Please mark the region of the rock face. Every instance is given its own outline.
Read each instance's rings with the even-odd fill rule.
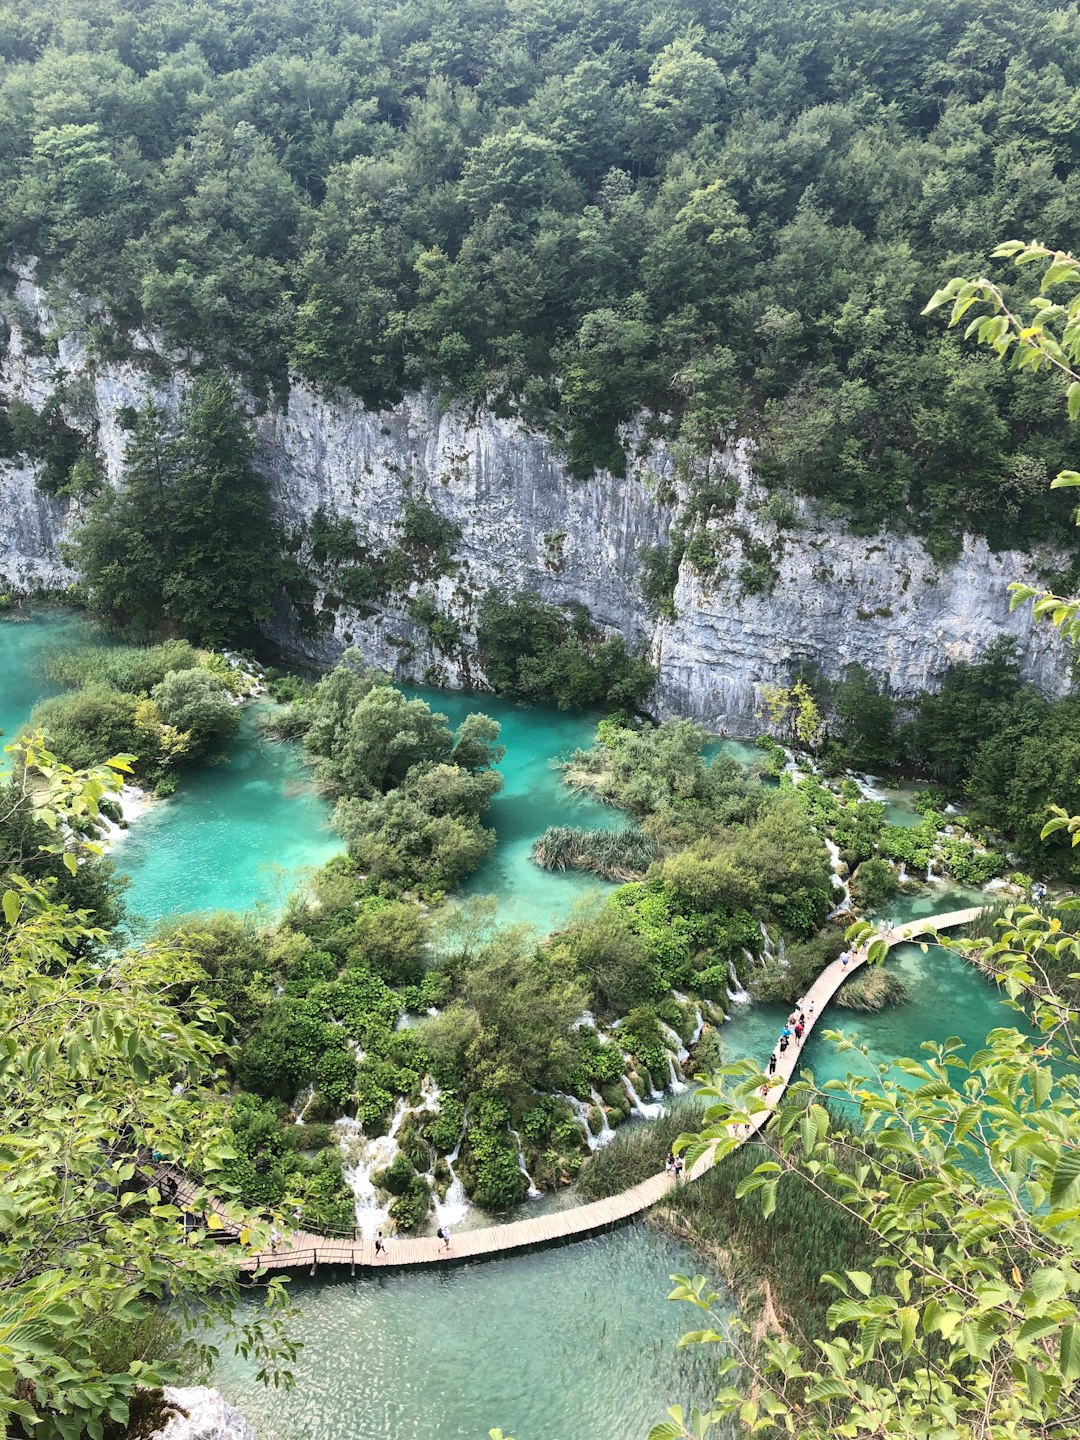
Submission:
[[[285,612],[268,625],[269,637],[289,652],[326,661],[350,643],[397,676],[453,685],[484,683],[469,646],[477,601],[489,587],[537,591],[547,601],[585,604],[595,622],[643,648],[659,669],[652,707],[661,715],[687,715],[719,730],[755,733],[762,685],[787,682],[802,663],[836,679],[852,661],[866,666],[895,697],[935,687],[949,661],[977,658],[1002,632],[1016,636],[1025,675],[1051,694],[1068,684],[1063,648],[1047,628],[1033,629],[1028,611],[1008,614],[1008,581],[1034,580],[1054,557],[989,551],[983,540],[964,536],[959,560],[939,567],[916,539],[885,534],[858,538],[798,501],[778,529],[766,491],[754,479],[751,446],[740,441],[710,459],[710,482],[729,477],[728,513],[709,522],[711,548],[720,558],[708,577],[683,560],[674,593],[674,618],[662,618],[641,593],[642,552],[666,546],[694,481],[665,444],[627,433],[627,478],[601,473],[584,482],[570,478],[549,438],[491,413],[444,407],[433,393],[414,393],[386,412],[369,412],[353,397],[325,397],[297,381],[285,401],[256,414],[257,463],[267,477],[284,526],[305,561],[310,553],[306,529],[316,511],[353,521],[361,545],[375,554],[397,543],[408,499],[432,509],[460,532],[447,573],[427,576],[397,595],[352,607],[335,593],[334,578],[314,571],[322,628],[306,632]],[[0,390],[39,405],[61,386],[67,422],[94,434],[112,478],[118,476],[125,438],[118,412],[152,392],[175,404],[180,382],[151,379],[165,368],[150,338],[142,337],[145,358],[122,363],[94,361],[76,328],[61,338],[55,358],[33,353],[16,323],[0,375]],[[32,466],[0,466],[0,582],[22,589],[71,583],[58,549],[73,515],[34,489]],[[407,606],[419,589],[462,628],[463,643],[440,650]],[[17,297],[43,332],[57,328],[31,278],[23,278]]]
[[[241,1414],[224,1400],[217,1390],[204,1387],[164,1387],[165,1402],[176,1407],[180,1413],[173,1415],[159,1431],[155,1432],[153,1440],[256,1440],[255,1432]]]

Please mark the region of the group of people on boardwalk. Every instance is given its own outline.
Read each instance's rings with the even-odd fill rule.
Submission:
[[[669,1150],[665,1164],[665,1171],[667,1175],[673,1176],[676,1182],[681,1180],[684,1170],[684,1162],[681,1155],[676,1155],[672,1149]]]

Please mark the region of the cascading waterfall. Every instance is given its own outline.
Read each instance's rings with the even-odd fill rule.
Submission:
[[[700,1006],[695,1006],[695,1027],[690,1040],[690,1046],[695,1045],[700,1039],[704,1029],[705,1021]]]
[[[688,1050],[675,1030],[663,1021],[658,1021],[659,1027],[665,1034],[680,1066],[689,1056]]]
[[[668,1066],[668,1088],[674,1094],[684,1093],[688,1088],[685,1082],[678,1078],[676,1072],[674,1059],[669,1051],[667,1056]]]
[[[372,1178],[374,1174],[390,1165],[397,1155],[399,1147],[397,1137],[407,1115],[437,1111],[441,1096],[438,1085],[426,1076],[421,1085],[420,1103],[414,1106],[403,1098],[398,1101],[387,1135],[371,1138],[364,1136],[360,1123],[353,1119],[341,1118],[336,1125],[343,1161],[343,1178],[355,1196],[356,1229],[363,1238],[370,1239],[388,1223],[391,1200],[380,1202],[378,1189]]]
[[[307,1089],[298,1096],[293,1107],[295,1115],[295,1124],[305,1124],[305,1115],[315,1096],[315,1085],[309,1085]]]
[[[543,1194],[535,1185],[525,1163],[523,1144],[521,1134],[516,1130],[510,1129],[517,1145],[517,1161],[519,1169],[527,1181],[527,1198],[538,1198]]]
[[[728,969],[729,984],[726,988],[727,997],[730,1003],[742,1005],[750,1003],[750,996],[742,986],[738,976],[734,961],[729,958]]]
[[[635,1089],[629,1076],[625,1072],[621,1078],[631,1104],[631,1113],[636,1114],[642,1119],[651,1120],[660,1118],[665,1112],[664,1106],[660,1104],[648,1104],[642,1101]]]
[[[451,1227],[461,1223],[467,1214],[470,1207],[466,1197],[463,1184],[456,1173],[455,1167],[464,1137],[464,1130],[454,1148],[445,1158],[446,1163],[451,1179],[444,1197],[440,1200],[436,1191],[433,1197],[433,1206],[439,1226]]]
[[[898,884],[903,885],[907,882],[908,878],[906,868],[906,862],[902,861],[900,867],[897,878]]]
[[[607,1118],[602,1099],[594,1087],[590,1091],[593,1105],[599,1110],[602,1122],[602,1128],[597,1134],[593,1134],[589,1121],[590,1103],[563,1092],[553,1092],[557,1098],[563,1100],[571,1109],[577,1122],[581,1126],[589,1151],[595,1151],[610,1142],[614,1135]]]
[[[601,1117],[602,1124],[601,1129],[598,1133],[590,1138],[589,1149],[598,1149],[608,1144],[614,1137],[614,1130],[610,1125],[602,1098],[595,1087],[590,1087],[590,1096]]]
[[[841,859],[839,848],[835,841],[826,837],[824,843],[829,854],[832,871],[832,885],[841,892],[841,898],[829,913],[827,918],[831,919],[839,916],[851,910],[851,903],[850,888],[840,873],[843,863]]]
[[[370,1139],[364,1136],[359,1121],[343,1117],[336,1125],[344,1162],[343,1177],[355,1197],[355,1223],[358,1234],[366,1239],[373,1239],[376,1233],[388,1224],[390,1200],[380,1203],[379,1193],[372,1179],[373,1173],[388,1166],[397,1155],[398,1145],[392,1134]]]

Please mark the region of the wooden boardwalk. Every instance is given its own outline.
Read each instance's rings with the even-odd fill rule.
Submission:
[[[496,1257],[583,1238],[626,1222],[656,1204],[676,1182],[664,1172],[614,1196],[553,1213],[453,1234],[449,1249],[436,1237],[391,1237],[384,1255],[376,1257],[373,1241],[331,1238],[301,1231],[286,1237],[274,1251],[247,1253],[239,1262],[243,1271],[307,1270],[313,1275],[319,1266],[349,1267],[350,1273],[450,1264]],[[865,952],[858,952],[844,967],[839,959],[824,968],[803,998],[808,1035],[845,979],[866,962]],[[743,1145],[765,1126],[795,1072],[802,1047],[792,1042],[779,1060],[764,1108],[738,1138]],[[929,917],[900,926],[885,940],[888,947],[936,931],[969,924],[981,913],[982,906]],[[714,1155],[707,1152],[689,1171],[686,1178],[692,1181],[712,1167]],[[237,1234],[231,1221],[222,1236]]]

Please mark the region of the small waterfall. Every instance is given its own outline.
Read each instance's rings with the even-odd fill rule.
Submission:
[[[522,1140],[520,1133],[516,1130],[511,1128],[510,1133],[514,1138],[517,1145],[517,1158],[518,1168],[526,1179],[528,1185],[526,1198],[539,1198],[542,1193],[535,1185],[529,1172],[526,1167]]]
[[[597,1027],[595,1018],[591,1011],[585,1011],[579,1019],[573,1022],[571,1028],[577,1030],[584,1028],[589,1028],[595,1031]]]
[[[695,1021],[695,1027],[690,1040],[690,1046],[695,1045],[700,1039],[704,1029],[705,1021],[700,1006],[696,1006],[695,1009],[696,1016]]]
[[[667,1054],[669,1078],[668,1081],[668,1088],[674,1094],[682,1093],[686,1091],[688,1087],[682,1080],[677,1077],[676,1073],[674,1060],[670,1052]]]
[[[841,892],[841,897],[838,902],[828,914],[827,919],[835,918],[851,910],[851,899],[849,886],[840,874],[842,862],[838,845],[831,839],[824,837],[824,843],[830,856],[830,860],[832,871],[832,885]]]
[[[865,799],[872,801],[887,802],[888,797],[879,787],[878,778],[871,775],[847,771],[846,773],[858,783]]]
[[[685,1062],[689,1054],[677,1032],[663,1021],[659,1021],[659,1027],[665,1034],[680,1066]]]
[[[729,959],[728,966],[729,986],[725,988],[729,1003],[742,1005],[750,1003],[750,996],[741,985],[733,959]]]
[[[601,1131],[590,1139],[590,1149],[598,1149],[608,1144],[614,1137],[614,1131],[610,1125],[602,1098],[595,1087],[590,1087],[590,1094],[593,1105],[598,1109],[602,1122]]]
[[[315,1096],[315,1085],[309,1085],[306,1091],[302,1092],[297,1098],[294,1105],[295,1123],[301,1125],[305,1123],[304,1117]]]
[[[399,1149],[397,1137],[407,1115],[437,1110],[441,1093],[437,1084],[426,1076],[421,1085],[420,1103],[413,1106],[404,1098],[398,1100],[387,1135],[370,1138],[365,1137],[358,1121],[342,1117],[336,1124],[343,1161],[343,1178],[355,1196],[356,1229],[363,1238],[370,1239],[388,1224],[391,1199],[380,1203],[379,1192],[372,1179],[374,1173],[389,1166],[395,1158]]]
[[[464,1135],[464,1130],[454,1149],[445,1158],[451,1180],[443,1199],[439,1199],[436,1191],[433,1196],[433,1206],[439,1226],[456,1226],[464,1219],[470,1209],[462,1182],[458,1177],[455,1169]]]
[[[336,1124],[344,1162],[343,1178],[355,1196],[355,1222],[358,1233],[365,1239],[373,1239],[377,1232],[388,1225],[390,1202],[389,1197],[384,1204],[379,1202],[379,1193],[371,1178],[374,1173],[388,1166],[396,1156],[398,1149],[397,1140],[391,1134],[368,1140],[363,1134],[358,1121],[342,1118]]]
[[[588,1148],[592,1152],[608,1144],[615,1134],[607,1119],[602,1099],[593,1086],[590,1091],[592,1103],[599,1111],[602,1122],[601,1130],[594,1135],[589,1123],[590,1104],[574,1096],[561,1092],[553,1092],[557,1098],[561,1099],[569,1106],[582,1129]]]
[[[899,885],[904,885],[908,879],[906,868],[906,862],[902,861],[900,867],[897,878]]]
[[[766,958],[773,958],[772,942],[768,931],[763,921],[759,921],[760,930],[763,940],[763,956]]]
[[[631,1104],[631,1113],[636,1114],[647,1121],[659,1118],[665,1113],[664,1106],[660,1104],[647,1104],[643,1102],[634,1088],[629,1076],[625,1072],[621,1078]]]

